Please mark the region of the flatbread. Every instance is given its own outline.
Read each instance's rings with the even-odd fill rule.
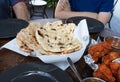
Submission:
[[[24,31],[25,33],[25,29],[23,29],[17,34],[16,39],[16,41],[20,49],[26,52],[32,52],[33,50],[28,47],[24,41],[25,40],[27,39],[23,36],[25,36]]]
[[[31,52],[36,51],[42,54],[50,55],[53,54],[67,54],[75,51],[80,49],[82,46],[82,44],[75,38],[74,38],[73,34],[75,26],[76,25],[72,23],[68,24],[63,24],[62,21],[55,21],[57,22],[49,23],[48,23],[43,26],[41,24],[37,23],[30,23],[27,27],[23,29],[17,34],[16,39],[18,45],[20,49],[26,52]]]
[[[71,23],[67,24],[63,24],[59,21],[52,23],[48,23],[44,26],[40,28],[39,27],[36,31],[36,38],[38,42],[45,51],[49,52],[53,52],[58,53],[60,52],[64,54],[65,53],[69,53],[80,49],[81,48],[81,44],[75,37],[74,39],[73,31],[74,33],[75,24]]]
[[[31,23],[27,26],[29,27],[25,27],[27,28],[21,30],[17,35],[16,37],[16,41],[20,49],[24,51],[30,52],[34,51],[34,50],[38,44],[35,38],[35,32],[37,28],[41,26],[39,23]]]
[[[37,51],[42,54],[55,54],[57,53],[47,52],[44,50],[42,48],[40,44],[38,44],[37,40],[36,42],[35,33],[36,29],[41,27],[42,26],[38,23],[30,23],[29,26],[24,29],[23,29],[18,33],[16,37],[16,41],[18,46],[22,51],[29,52]]]

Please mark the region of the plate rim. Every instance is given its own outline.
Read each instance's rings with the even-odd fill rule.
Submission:
[[[48,64],[41,62],[43,63],[30,62],[26,62],[28,63],[23,63],[11,68],[10,69],[6,71],[1,74],[0,75],[0,80],[3,80],[4,82],[8,82],[12,79],[16,77],[15,76],[20,74],[21,73],[25,72],[29,70],[31,70],[35,71],[36,70],[45,72],[44,67],[44,66],[49,67],[50,67],[51,70],[48,71],[46,68],[47,73],[51,74],[53,76],[59,81],[61,82],[61,80],[66,80],[70,82],[73,82],[72,78],[67,72],[52,64]],[[20,69],[25,66],[26,68],[28,64],[28,67],[32,67],[34,68],[30,68]],[[69,78],[63,77],[61,78],[63,79],[60,79],[61,77],[60,78],[61,74],[68,77]],[[42,66],[43,66],[43,68],[39,68]],[[2,77],[7,77],[5,78],[4,78]],[[5,79],[7,78],[8,78],[9,79]],[[19,69],[19,73],[18,71]],[[44,70],[41,70],[42,69]]]
[[[14,23],[17,22],[16,24],[17,24],[17,26],[19,26],[20,28],[17,27],[13,27],[13,28],[16,28],[16,30],[12,30],[12,32],[7,34],[4,34],[5,31],[4,30],[6,29],[3,29],[3,27],[1,28],[1,31],[0,31],[1,32],[1,31],[4,31],[4,32],[1,33],[0,38],[4,39],[4,38],[11,38],[11,37],[15,37],[17,33],[20,31],[20,29],[24,28],[29,25],[29,22],[26,21],[22,19],[9,18],[9,19],[0,20],[0,24],[4,23],[4,25],[6,25],[7,26],[8,25],[8,23],[11,23],[12,26],[12,24],[14,22]],[[7,29],[7,32],[9,32],[9,30],[8,29],[12,28],[11,26],[7,28],[7,27],[5,27]],[[20,27],[20,24],[25,27]],[[6,22],[6,21],[8,21]],[[24,25],[23,24],[24,23]],[[3,29],[3,30],[2,29]],[[3,33],[3,34],[2,34]],[[2,35],[2,36],[1,36]]]
[[[89,17],[85,16],[75,16],[73,17],[67,18],[65,21],[65,23],[69,23],[67,21],[72,19],[76,19],[77,21],[77,17],[79,19],[83,18],[81,19],[88,19],[92,20],[97,21],[97,23],[101,24],[101,28],[102,26],[104,30],[104,24],[100,21],[94,18]],[[89,30],[90,33],[98,33],[98,31],[93,31]],[[101,29],[100,27],[99,29]]]

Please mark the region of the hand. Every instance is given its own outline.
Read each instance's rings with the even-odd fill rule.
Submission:
[[[70,5],[68,1],[69,0],[59,0],[59,7],[60,5],[61,9],[66,10],[72,10],[70,9]]]

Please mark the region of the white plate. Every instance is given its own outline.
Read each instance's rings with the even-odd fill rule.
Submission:
[[[38,0],[32,0],[30,3],[31,5],[38,6],[46,5],[48,3],[46,1]]]

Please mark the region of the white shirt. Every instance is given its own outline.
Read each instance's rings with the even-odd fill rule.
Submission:
[[[111,27],[112,30],[116,32],[120,33],[120,0],[118,0],[117,4],[116,4],[114,9],[113,16],[110,23]]]

